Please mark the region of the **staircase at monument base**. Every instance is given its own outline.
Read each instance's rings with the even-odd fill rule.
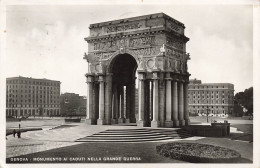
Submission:
[[[78,139],[76,142],[134,142],[153,141],[160,141],[165,140],[182,139],[192,137],[188,132],[182,129],[148,129],[142,128],[144,129],[109,129],[105,131],[94,134],[93,135]]]

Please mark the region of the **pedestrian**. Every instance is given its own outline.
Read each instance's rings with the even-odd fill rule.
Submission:
[[[21,136],[21,132],[19,130],[17,133],[17,137],[20,138]]]
[[[14,138],[15,137],[16,131],[14,128],[13,133]]]
[[[19,125],[19,130],[20,128],[20,123]]]

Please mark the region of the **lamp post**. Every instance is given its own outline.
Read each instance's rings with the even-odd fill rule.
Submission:
[[[206,111],[207,120],[207,124],[208,122],[209,110],[210,110],[207,105]]]

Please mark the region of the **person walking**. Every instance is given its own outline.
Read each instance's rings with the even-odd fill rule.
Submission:
[[[21,126],[20,125],[19,123],[19,130]]]
[[[14,128],[13,133],[13,137],[15,137],[16,131]]]
[[[18,140],[21,136],[21,132],[19,131],[18,130],[17,134]]]

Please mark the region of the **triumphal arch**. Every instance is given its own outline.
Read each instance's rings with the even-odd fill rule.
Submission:
[[[87,112],[86,123],[90,124],[107,125],[121,123],[137,123],[137,125],[143,127],[147,126],[156,127],[175,127],[189,125],[188,100],[188,83],[190,74],[188,73],[187,62],[190,58],[188,53],[186,53],[186,44],[189,39],[184,34],[185,25],[163,13],[158,13],[149,15],[98,23],[90,25],[90,36],[84,39],[88,42],[88,52],[84,57],[88,63],[88,73],[86,74],[88,90],[87,99]]]

